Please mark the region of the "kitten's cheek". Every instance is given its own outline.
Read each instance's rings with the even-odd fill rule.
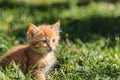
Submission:
[[[57,49],[55,48],[57,47],[53,47],[53,50]]]
[[[45,47],[47,47],[47,45],[45,44],[42,45]]]
[[[54,45],[52,49],[54,51],[56,48]]]
[[[54,46],[57,46],[58,44],[56,42]]]

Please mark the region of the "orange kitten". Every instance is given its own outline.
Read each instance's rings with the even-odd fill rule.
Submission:
[[[20,68],[25,75],[28,71],[29,70],[33,70],[33,76],[39,80],[45,80],[45,74],[55,62],[56,60],[56,56],[55,58],[54,51],[55,49],[58,44],[59,38],[59,33],[60,23],[59,21],[54,24],[50,25],[43,25],[36,27],[35,25],[31,24],[29,26],[28,33],[27,31],[27,36],[29,44],[27,45],[20,45],[13,48],[4,55],[0,62],[0,64],[4,69],[4,67],[9,65],[10,63],[10,62],[14,61],[15,63],[20,65]]]

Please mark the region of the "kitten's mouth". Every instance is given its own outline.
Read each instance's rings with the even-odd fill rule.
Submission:
[[[54,49],[47,48],[43,48],[38,50],[43,53],[50,52],[54,51]]]
[[[46,51],[50,52],[54,50],[53,49],[49,49]]]

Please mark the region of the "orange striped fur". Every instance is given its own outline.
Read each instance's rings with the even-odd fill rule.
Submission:
[[[33,24],[30,24],[27,32],[28,44],[26,45],[19,45],[15,47],[14,47],[6,53],[5,54],[0,61],[0,64],[3,68],[9,65],[10,63],[10,62],[14,61],[15,63],[20,65],[21,72],[22,71],[25,75],[28,71],[29,70],[33,70],[33,76],[38,80],[44,80],[46,79],[45,74],[52,66],[55,63],[56,59],[55,55],[54,54],[54,49],[55,51],[57,44],[58,46],[59,37],[59,33],[60,23],[59,21],[51,25],[42,25],[38,26],[38,27]]]

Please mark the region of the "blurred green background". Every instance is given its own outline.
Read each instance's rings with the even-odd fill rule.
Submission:
[[[62,32],[61,33],[62,39],[69,38],[69,39],[74,41],[77,38],[79,38],[84,41],[94,40],[98,39],[102,37],[110,37],[119,36],[120,32],[120,4],[119,0],[0,0],[0,34],[3,35],[1,34],[8,36],[16,36],[22,41],[26,35],[25,34],[29,23],[33,23],[37,25],[45,23],[46,24],[51,24],[57,21],[57,20],[61,20],[61,28]]]
[[[47,76],[47,80],[120,80],[120,0],[0,0],[0,57],[13,46],[21,44],[25,44],[27,43],[26,36],[26,32],[28,28],[28,23],[32,23],[36,25],[45,24],[52,24],[56,22],[57,20],[61,20],[61,40],[59,45],[56,51],[55,51],[58,61],[53,68],[49,71]],[[9,68],[4,71],[0,69],[0,80],[34,80],[32,79],[31,78],[31,74],[25,75],[19,75],[19,71],[17,67],[16,67],[11,71]],[[21,79],[21,77],[25,77],[25,79]]]

